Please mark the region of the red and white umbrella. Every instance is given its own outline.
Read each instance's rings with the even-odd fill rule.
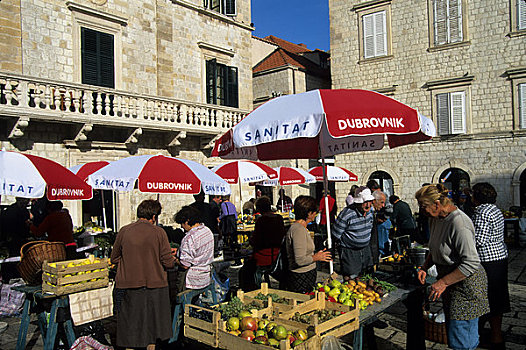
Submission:
[[[124,158],[114,161],[88,176],[87,182],[96,189],[104,189],[125,192],[133,190],[137,181],[139,191],[149,193],[179,193],[198,194],[201,190],[208,195],[225,195],[230,194],[230,187],[228,183],[205,166],[194,161],[160,155],[142,155]]]
[[[339,182],[358,181],[358,177],[353,173],[347,169],[335,166],[326,166],[326,175],[328,181]],[[321,166],[310,168],[308,172],[315,177],[316,181],[320,181],[320,182],[324,180],[323,167]]]
[[[216,141],[212,154],[227,159],[275,160],[280,159],[322,159],[322,165],[325,166],[325,158],[334,155],[362,151],[378,150],[383,148],[385,137],[391,148],[431,139],[436,133],[436,129],[432,121],[419,113],[414,109],[385,95],[370,91],[354,89],[341,89],[337,90],[314,90],[303,93],[278,97],[267,102],[257,108]],[[330,225],[328,225],[328,246],[331,247]],[[327,196],[325,197],[327,218],[329,217]],[[324,177],[324,190],[328,194],[326,177]],[[332,273],[332,262],[329,271]]]
[[[107,161],[93,161],[95,162],[90,162],[73,166],[69,168],[68,169],[74,173],[79,177],[85,181],[86,181],[89,175],[102,168],[109,164],[109,162]]]
[[[384,95],[372,91],[349,89],[339,90],[314,90],[303,93],[278,97],[267,102],[254,110],[229,131],[216,141],[212,156],[219,156],[228,159],[274,160],[279,159],[316,159],[345,153],[383,149],[385,136],[391,148],[430,139],[437,132],[431,120],[418,113],[415,109]]]
[[[270,179],[275,179],[278,177],[278,173],[270,167],[262,163],[253,161],[234,161],[219,165],[211,169],[214,172],[230,184],[237,184],[238,182],[245,183],[258,182]]]
[[[261,183],[261,185],[266,186],[279,186],[301,184],[307,184],[316,182],[316,178],[303,169],[292,167],[277,167],[273,169],[278,173],[278,178],[271,180],[266,180]]]
[[[76,175],[60,164],[48,159],[42,157],[10,151],[0,151],[0,195],[10,195],[18,197],[31,198],[42,198],[45,193],[49,200],[69,200],[90,199],[92,196],[92,188]]]

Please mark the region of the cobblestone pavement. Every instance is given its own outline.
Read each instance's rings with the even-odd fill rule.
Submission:
[[[503,327],[506,343],[506,349],[525,349],[526,339],[526,248],[510,247],[509,270],[508,276],[512,311],[503,317]],[[378,349],[394,350],[405,349],[407,315],[405,306],[399,302],[379,317],[389,325],[386,329],[375,329],[376,340]],[[0,336],[0,350],[8,350],[15,349],[20,322],[20,318],[16,317],[2,318],[0,320],[8,323],[8,328]],[[26,350],[43,350],[43,345],[35,318],[33,318],[28,330]],[[111,318],[103,322],[106,332],[106,337],[109,341],[114,338],[115,330],[115,321]],[[228,268],[227,272],[233,286],[237,286],[237,273],[239,269]],[[426,341],[426,349],[447,349],[446,345]],[[321,272],[317,277],[323,279],[328,273]],[[367,344],[364,344],[364,349],[367,349]],[[185,348],[195,348],[193,345]]]

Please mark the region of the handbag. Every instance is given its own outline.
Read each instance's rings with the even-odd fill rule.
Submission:
[[[286,246],[286,237],[284,237],[281,244],[279,253],[270,270],[270,275],[275,279],[280,282],[282,282],[286,280],[288,276],[289,269],[289,265]]]

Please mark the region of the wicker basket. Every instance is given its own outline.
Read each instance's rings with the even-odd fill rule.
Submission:
[[[445,322],[439,323],[435,322],[433,319],[429,319],[425,310],[426,306],[425,304],[423,307],[424,333],[425,339],[434,342],[443,344],[447,344],[447,337],[446,324]]]
[[[18,266],[18,270],[21,276],[28,285],[40,285],[42,282],[42,265],[44,261],[51,262],[62,261],[66,259],[66,254],[65,245],[61,242],[37,241],[32,241],[23,245],[20,252],[21,260]]]

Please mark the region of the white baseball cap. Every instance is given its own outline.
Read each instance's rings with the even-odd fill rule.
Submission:
[[[354,196],[354,200],[353,203],[357,203],[360,204],[365,202],[374,200],[374,197],[373,197],[369,188],[365,188],[359,192]]]

